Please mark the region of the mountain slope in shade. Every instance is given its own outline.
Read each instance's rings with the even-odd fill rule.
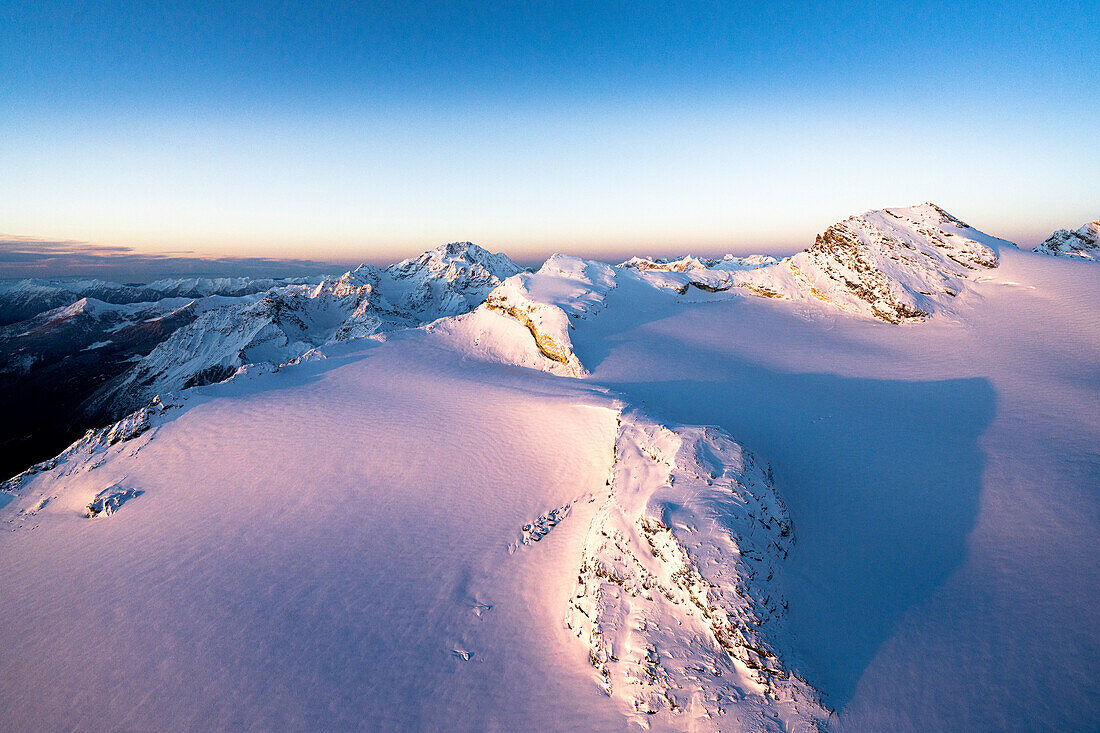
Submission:
[[[0,475],[9,476],[50,455],[79,436],[88,427],[118,418],[118,413],[98,421],[80,408],[99,386],[127,372],[175,330],[189,324],[207,310],[240,300],[210,295],[203,299],[167,298],[150,303],[113,304],[86,297],[76,302],[0,329],[0,413],[13,418],[0,422]]]
[[[1094,221],[1084,225],[1075,231],[1062,229],[1055,232],[1033,250],[1039,253],[1054,256],[1093,261],[1100,261],[1100,221]]]

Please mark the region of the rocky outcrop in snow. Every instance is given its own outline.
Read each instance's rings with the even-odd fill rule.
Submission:
[[[1042,243],[1032,250],[1047,255],[1093,261],[1100,261],[1100,221],[1094,221],[1084,225],[1075,231],[1063,229],[1056,231]]]
[[[950,300],[968,288],[968,277],[973,273],[997,266],[997,247],[1010,244],[976,231],[932,203],[913,207],[871,211],[830,226],[811,247],[772,266],[731,275],[736,284],[759,296],[799,299],[815,299],[891,323],[920,320],[947,306]]]
[[[712,729],[753,731],[812,730],[828,716],[813,688],[784,665],[771,642],[771,623],[786,607],[775,574],[794,539],[786,508],[773,488],[769,470],[719,429],[708,427],[666,428],[634,412],[622,413],[608,491],[589,528],[566,624],[588,648],[588,657],[606,691],[644,726],[649,716],[672,718],[683,716]]]
[[[509,278],[491,292],[483,305],[470,315],[441,326],[481,351],[508,362],[534,367],[565,376],[581,377],[588,373],[574,351],[570,333],[574,328],[573,322],[590,317],[602,309],[607,293],[616,286],[616,270],[607,264],[555,253],[536,273],[521,273]],[[500,321],[510,321],[520,325],[523,330],[509,328]]]
[[[87,504],[85,516],[89,518],[106,517],[112,516],[124,504],[142,494],[142,491],[131,488],[127,489],[115,484],[101,491]]]

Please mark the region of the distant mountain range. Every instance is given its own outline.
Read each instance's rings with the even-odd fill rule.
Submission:
[[[997,248],[1014,244],[980,232],[931,203],[913,207],[871,211],[830,226],[807,250],[781,260],[767,256],[658,259],[635,257],[615,266],[562,255],[554,255],[536,273],[525,272],[504,254],[493,254],[469,242],[448,244],[387,267],[361,266],[338,277],[323,275],[285,279],[235,277],[166,279],[135,286],[92,280],[25,280],[0,283],[0,409],[25,416],[0,428],[0,474],[11,474],[58,451],[90,427],[109,423],[149,403],[155,396],[226,379],[247,363],[275,367],[300,358],[322,344],[417,326],[482,309],[523,323],[538,345],[537,355],[522,358],[548,361],[546,369],[575,375],[585,371],[569,345],[572,322],[599,307],[606,292],[625,280],[684,294],[725,292],[798,301],[816,300],[856,314],[894,323],[918,321],[940,312],[950,312],[956,299],[967,297],[973,277],[997,265]],[[1033,251],[1054,256],[1091,260],[1100,252],[1100,224],[1093,222],[1076,231],[1059,230]],[[481,316],[440,327],[477,330],[488,327]]]

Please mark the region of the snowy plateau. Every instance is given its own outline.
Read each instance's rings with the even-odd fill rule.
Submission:
[[[815,731],[1097,730],[1100,724],[1100,280],[1097,223],[1058,232],[1032,252],[982,232],[931,204],[866,212],[830,226],[806,250],[789,257],[632,258],[618,265],[558,254],[532,270],[469,243],[449,244],[394,265],[293,280],[195,279],[124,285],[93,281],[0,281],[0,404],[7,480],[0,487],[0,727],[6,730],[574,730]]]

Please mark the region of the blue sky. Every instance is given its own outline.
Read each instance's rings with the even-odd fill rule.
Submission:
[[[933,200],[980,229],[1027,243],[1100,216],[1100,17],[1096,3],[920,3],[883,7],[870,3],[363,3],[58,3],[47,6],[0,2],[0,199],[0,233],[123,245],[154,252],[189,250],[208,255],[386,259],[462,238],[524,257],[561,250],[579,253],[789,251],[800,248],[833,221],[868,209]]]

